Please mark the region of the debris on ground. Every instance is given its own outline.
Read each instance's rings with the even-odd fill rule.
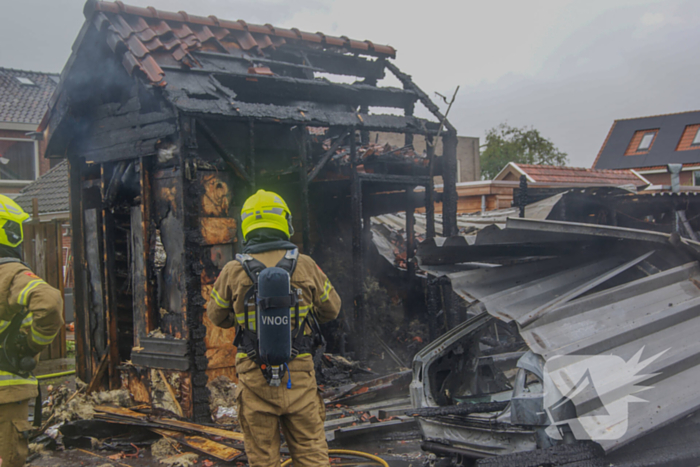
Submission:
[[[41,456],[46,456],[50,455],[50,452],[43,443],[30,443],[28,446],[30,456],[35,455],[35,454]]]
[[[177,455],[171,457],[159,460],[160,463],[173,467],[189,467],[197,463],[199,456],[194,453],[185,453]]]
[[[151,402],[153,407],[168,411],[181,417],[183,416],[183,411],[178,400],[180,396],[180,375],[177,373],[171,373],[166,377],[163,371],[158,369],[150,369]]]
[[[179,453],[175,448],[176,443],[166,438],[162,438],[151,445],[151,454],[153,458],[160,459],[169,458]]]
[[[110,391],[96,392],[87,395],[83,393],[81,387],[76,391],[71,390],[67,385],[59,385],[54,387],[47,397],[42,410],[42,416],[44,420],[51,420],[55,423],[62,423],[75,420],[88,420],[93,418],[94,414],[94,407],[97,405],[110,404],[127,408],[136,405],[127,390],[122,389]]]
[[[237,385],[227,377],[222,375],[214,379],[206,385],[210,393],[209,403],[213,421],[218,424],[225,425],[231,425],[236,424],[238,418],[236,400]]]

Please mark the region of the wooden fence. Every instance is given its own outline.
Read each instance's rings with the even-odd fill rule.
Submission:
[[[62,297],[64,297],[64,283],[62,227],[64,220],[54,220],[39,222],[36,214],[31,221],[23,225],[24,235],[23,248],[24,260],[36,274],[61,292]],[[41,355],[40,360],[48,360],[66,357],[66,330],[63,326],[55,340]],[[65,299],[64,301],[63,315],[65,320]]]

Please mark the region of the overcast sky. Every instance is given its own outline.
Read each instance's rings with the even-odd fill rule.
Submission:
[[[636,1],[628,0],[469,1],[359,0],[197,0],[125,0],[125,3],[228,19],[243,19],[250,23],[266,23],[393,45],[398,51],[395,63],[433,97],[435,91],[450,95],[457,85],[462,86],[449,118],[462,135],[483,137],[486,131],[504,121],[514,126],[534,126],[570,156],[571,165],[590,167],[614,119],[699,109],[697,52],[700,46],[700,2],[693,0]],[[59,72],[67,60],[74,39],[84,20],[81,0],[0,0],[0,67]]]

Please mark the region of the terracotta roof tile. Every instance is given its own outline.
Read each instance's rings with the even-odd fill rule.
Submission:
[[[59,75],[38,72],[18,70],[6,68],[0,68],[0,122],[38,124],[46,111],[50,99],[57,85]],[[25,78],[31,80],[35,85],[21,84],[18,78]]]
[[[220,20],[214,16],[204,17],[192,15],[182,11],[176,13],[157,10],[151,7],[145,8],[127,5],[122,2],[93,1],[90,5],[93,21],[98,30],[108,29],[107,43],[116,54],[124,54],[122,61],[129,74],[139,70],[150,82],[159,83],[165,74],[158,64],[169,60],[161,55],[168,52],[172,57],[190,67],[195,61],[189,53],[199,50],[210,41],[222,52],[237,49],[258,53],[266,49],[280,47],[290,42],[315,47],[331,47],[345,49],[349,52],[360,53],[382,57],[395,57],[396,51],[393,47],[341,37],[326,36],[322,33],[312,33],[291,29],[277,28],[269,24],[263,25],[249,24],[242,20],[232,21]]]
[[[530,176],[536,183],[577,183],[594,184],[598,183],[606,185],[619,185],[632,184],[639,186],[645,185],[644,181],[629,170],[609,170],[571,167],[521,164],[517,164],[519,168]]]

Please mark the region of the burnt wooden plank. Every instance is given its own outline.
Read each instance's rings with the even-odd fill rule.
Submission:
[[[60,281],[59,272],[62,262],[62,255],[61,249],[59,249],[57,237],[60,237],[59,224],[55,221],[44,222],[42,226],[45,230],[46,264],[46,274],[45,279],[48,284],[60,290]],[[65,357],[65,326],[62,326],[57,336],[52,342],[49,348],[50,358],[52,359]]]
[[[156,153],[156,145],[161,138],[151,138],[153,139],[124,142],[111,147],[82,152],[81,155],[88,161],[92,163],[99,163],[104,162],[138,158],[138,157],[151,155]]]
[[[272,58],[289,62],[296,62],[307,61],[306,65],[321,69],[327,73],[376,79],[380,79],[384,77],[384,71],[385,63],[384,59],[370,60],[362,57],[340,54],[324,52],[316,52],[305,47],[302,54],[301,50],[296,52],[292,51],[278,50],[271,53]]]
[[[92,118],[97,120],[112,116],[122,115],[140,110],[141,106],[140,102],[137,96],[133,96],[124,103],[119,102],[102,104],[96,107],[92,116]]]
[[[153,298],[154,291],[152,282],[149,278],[149,251],[154,228],[150,218],[153,212],[152,203],[153,196],[151,191],[152,159],[148,159],[140,158],[139,163],[140,171],[141,213],[144,251],[143,250],[144,277],[144,281],[141,286],[145,291],[144,297],[145,311],[144,322],[146,335],[157,327],[156,320],[156,314],[153,308],[154,299]],[[136,307],[134,310],[134,320],[138,319]]]
[[[139,205],[131,207],[131,233],[130,237],[131,247],[131,274],[132,278],[134,327],[134,346],[140,346],[140,338],[146,337],[147,333],[147,316],[148,314],[147,291],[145,286],[147,282],[146,261],[145,235],[144,228],[142,207]]]
[[[116,228],[113,213],[106,208],[103,212],[103,221],[102,226],[103,230],[104,272],[106,290],[105,299],[105,318],[108,328],[109,363],[108,368],[109,385],[111,390],[119,387],[119,373],[116,368],[120,362],[119,347],[118,316],[118,311],[117,307],[118,297],[116,278],[114,273],[116,269],[115,264],[115,237],[114,233]]]
[[[63,253],[63,220],[54,219],[56,235],[57,266],[57,287],[63,299],[62,310],[62,314],[65,323],[65,311],[66,307],[65,302],[65,279]],[[62,325],[59,335],[62,343],[61,350],[61,358],[65,358],[67,356],[66,335],[66,327]]]
[[[84,211],[84,234],[86,267],[88,287],[87,294],[87,313],[88,321],[87,331],[93,340],[93,357],[91,362],[93,369],[97,369],[96,357],[105,354],[107,347],[107,324],[105,320],[104,287],[102,275],[103,270],[101,248],[101,215],[95,207]]]
[[[175,115],[172,111],[166,108],[162,111],[143,114],[136,112],[114,117],[108,117],[94,122],[88,133],[88,137],[102,134],[113,131],[142,126],[174,119]]]
[[[295,101],[304,101],[343,104],[358,106],[363,105],[385,107],[404,108],[412,106],[419,97],[412,89],[402,89],[390,87],[378,87],[365,84],[343,84],[320,80],[312,80],[275,76],[255,75],[252,79],[250,74],[217,74],[216,77],[222,84],[231,89],[237,94],[237,100],[248,102],[267,103],[275,103]]]
[[[89,331],[89,324],[87,302],[86,274],[83,238],[84,234],[83,224],[82,181],[81,160],[69,159],[69,178],[70,220],[72,235],[72,251],[74,282],[73,292],[75,307],[76,366],[78,376],[84,381],[90,381],[93,373],[91,365],[89,364],[92,345],[93,341]]]
[[[135,141],[141,141],[168,136],[176,133],[176,126],[174,121],[161,121],[154,123],[141,126],[137,128],[130,127],[126,128],[112,130],[99,135],[90,136],[82,143],[81,148],[83,152],[91,152],[100,149],[113,147],[113,146]]]

